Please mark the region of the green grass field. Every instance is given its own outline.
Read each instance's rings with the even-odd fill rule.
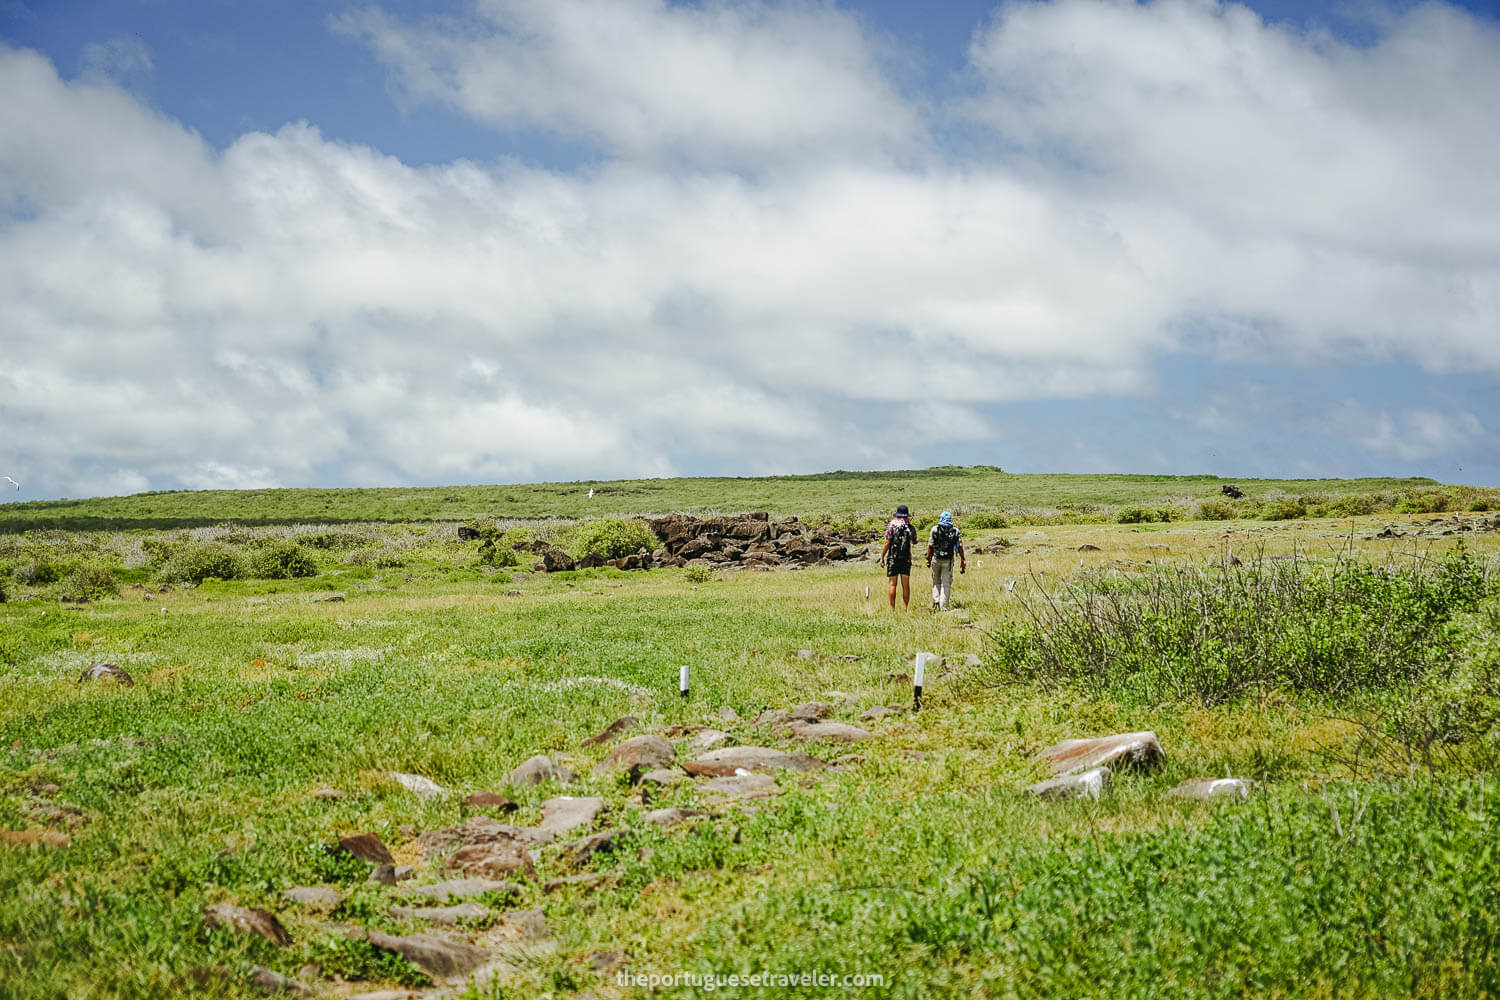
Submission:
[[[520,804],[507,822],[529,826],[552,795],[601,795],[608,811],[591,829],[628,829],[618,848],[581,866],[604,880],[545,891],[546,879],[575,872],[549,844],[519,897],[484,899],[496,910],[543,909],[547,936],[518,944],[498,916],[442,931],[503,954],[509,970],[470,996],[1289,997],[1474,997],[1500,994],[1500,789],[1500,607],[1494,515],[1468,512],[1309,520],[1014,525],[969,539],[1010,545],[972,557],[947,615],[929,614],[919,568],[911,611],[885,608],[882,571],[871,562],[788,571],[539,573],[486,566],[450,523],[482,515],[538,518],[582,513],[579,485],[435,490],[166,495],[2,508],[0,578],[0,830],[66,834],[66,845],[0,843],[0,999],[258,995],[252,965],[303,978],[321,996],[427,987],[418,969],[346,934],[350,928],[432,933],[423,920],[390,915],[400,889],[366,883],[367,868],[324,849],[343,835],[375,831],[422,884],[445,877],[417,834],[460,822],[466,793],[497,790]],[[976,509],[1152,506],[1217,495],[1220,480],[1140,477],[1014,477],[979,469],[912,474],[636,483],[640,495],[595,488],[611,511],[768,509],[805,515],[881,512],[894,503]],[[739,713],[729,742],[808,752],[839,766],[811,775],[780,772],[775,797],[719,806],[691,780],[651,795],[590,769],[611,748],[582,742],[625,714],[645,733],[717,721],[721,706]],[[1045,775],[1036,754],[1062,738],[1153,729],[1167,752],[1160,770],[1120,773],[1100,801],[1042,802],[1022,790]],[[160,587],[163,548],[209,541],[242,548],[300,537],[317,574]],[[1119,594],[1151,624],[1112,647],[1134,656],[1091,669],[1079,638],[1075,672],[1052,670],[1026,652],[1086,607],[1089,595]],[[811,742],[751,722],[763,709],[837,701],[834,719],[868,728],[862,743]],[[639,986],[619,975],[876,976],[879,985]],[[273,910],[291,937],[286,945],[202,926],[204,906],[227,902]],[[1240,483],[1251,494],[1339,496],[1447,490],[1432,483]],[[1163,797],[1183,779],[1228,774],[1256,780],[1249,800],[1207,804]],[[859,722],[869,706],[910,706],[910,655],[921,649],[949,657],[928,682],[923,711]],[[578,782],[515,788],[506,773],[537,752],[574,767]],[[105,567],[121,589],[83,604],[56,600],[79,566]],[[1227,628],[1206,632],[1170,602],[1216,588]],[[337,886],[347,897],[331,914],[286,902],[288,886]],[[677,805],[710,811],[707,820],[661,830],[640,821],[645,809]],[[425,775],[449,793],[423,801],[388,778],[391,771]],[[77,680],[100,661],[130,671],[134,687]],[[110,531],[16,531],[31,518],[110,526]],[[1254,655],[1254,683],[1222,687],[1222,672]],[[679,665],[692,665],[692,698],[677,697]],[[1268,646],[1258,621],[1285,633]]]
[[[465,521],[477,518],[532,519],[764,510],[778,515],[849,516],[885,514],[904,501],[915,511],[934,513],[944,508],[1007,511],[1024,520],[1029,513],[1056,517],[1131,504],[1152,507],[1180,505],[1217,497],[1228,480],[1213,476],[1019,475],[980,465],[909,471],[739,478],[666,479],[391,489],[294,489],[144,493],[127,497],[0,504],[0,533],[50,528],[73,530],[198,527],[229,520],[256,525],[299,523]],[[1479,495],[1495,501],[1495,492],[1462,487],[1443,488],[1429,479],[1234,480],[1254,501],[1306,496],[1327,500],[1368,494],[1391,508],[1414,495],[1442,493],[1466,505]]]

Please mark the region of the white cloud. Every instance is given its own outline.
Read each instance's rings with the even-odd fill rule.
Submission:
[[[613,150],[633,155],[677,152],[712,158],[773,155],[829,149],[873,151],[906,145],[920,131],[917,116],[900,100],[880,69],[876,46],[854,17],[829,4],[770,4],[757,0],[718,0],[700,5],[673,5],[661,0],[478,0],[472,20],[406,24],[375,7],[334,18],[335,28],[365,41],[391,70],[400,93],[410,100],[437,100],[497,126],[538,128],[598,141]]]
[[[1228,357],[1275,361],[1386,357],[1430,367],[1500,373],[1499,129],[1481,97],[1500,90],[1500,43],[1493,30],[1446,8],[1408,11],[1366,50],[1265,26],[1245,11],[1208,2],[1059,2],[1008,6],[974,43],[987,88],[972,108],[1015,144],[1004,156],[963,161],[931,145],[901,165],[870,152],[925,142],[914,108],[882,81],[871,41],[836,8],[628,3],[599,14],[664,47],[663,65],[703,47],[713,72],[744,84],[671,90],[628,80],[644,56],[633,49],[579,84],[568,60],[598,55],[599,38],[575,19],[583,4],[490,3],[477,47],[513,58],[524,41],[538,92],[562,88],[557,110],[526,92],[496,122],[526,123],[546,114],[631,156],[568,173],[509,163],[411,167],[370,148],[329,140],[307,122],[243,136],[221,151],[109,84],[64,80],[37,54],[0,47],[0,422],[27,479],[74,496],[147,481],[153,486],[418,481],[667,474],[707,455],[745,472],[891,465],[890,422],[922,427],[935,440],[994,440],[985,403],[1153,393],[1153,359],[1190,343]],[[1473,432],[1477,416],[1382,415],[1360,439],[1380,458],[1414,462]],[[591,120],[576,87],[622,87],[657,131],[610,130],[618,108]],[[429,24],[418,31],[369,13],[351,23],[377,44],[470,45]],[[1222,434],[1237,427],[1229,401],[1177,402],[1178,417]],[[757,89],[782,69],[803,89],[796,116]],[[827,59],[804,43],[777,48],[799,18],[828,27]],[[1067,466],[1114,467],[1097,441],[1055,452]],[[817,70],[839,77],[827,100],[807,99]]]
[[[154,69],[153,59],[149,48],[138,36],[120,36],[101,42],[85,44],[83,55],[86,77],[123,82],[151,75]]]
[[[1477,417],[1466,411],[1445,414],[1429,410],[1413,410],[1396,417],[1384,411],[1370,411],[1351,400],[1346,400],[1329,414],[1329,423],[1335,430],[1379,457],[1406,462],[1425,461],[1459,451],[1481,440],[1486,430]]]

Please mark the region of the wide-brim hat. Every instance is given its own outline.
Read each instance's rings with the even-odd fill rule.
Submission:
[[[896,516],[909,516],[908,505],[902,504],[898,505],[895,512]]]

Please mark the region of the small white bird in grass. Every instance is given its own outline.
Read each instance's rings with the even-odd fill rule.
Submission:
[[[11,484],[15,489],[19,491],[21,487],[21,484],[8,476],[0,476],[0,478]]]

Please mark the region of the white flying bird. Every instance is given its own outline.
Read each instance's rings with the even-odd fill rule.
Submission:
[[[21,488],[21,484],[17,482],[9,476],[0,476],[0,479],[3,479],[8,482],[18,490]]]

